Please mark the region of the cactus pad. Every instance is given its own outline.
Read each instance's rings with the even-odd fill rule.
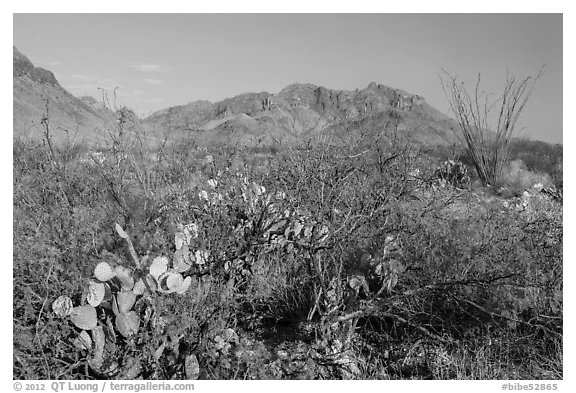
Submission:
[[[168,285],[169,281],[173,285],[178,282],[182,278],[180,274],[171,269],[161,275],[158,279],[158,291],[164,293],[171,293],[175,290]],[[180,276],[180,279],[178,277],[176,276]]]
[[[175,235],[175,242],[176,250],[180,250],[184,244],[184,234],[181,232],[176,232]]]
[[[128,235],[127,234],[117,222],[115,225],[115,228],[120,237],[125,238],[123,239],[128,239]]]
[[[181,274],[177,273],[171,273],[166,279],[166,287],[170,290],[175,290],[182,285],[184,280]]]
[[[190,269],[193,263],[193,256],[190,254],[188,246],[185,243],[184,246],[177,250],[174,254],[173,264],[174,268],[177,272],[182,273]]]
[[[184,279],[181,285],[173,290],[178,294],[183,294],[187,291],[191,284],[191,277],[189,276]]]
[[[144,283],[143,279],[139,279],[135,284],[132,290],[132,292],[136,295],[143,295],[146,290],[146,287]]]
[[[114,271],[110,265],[106,262],[100,262],[96,267],[94,273],[95,277],[100,281],[107,281],[113,278],[114,278],[115,274]]]
[[[88,292],[86,300],[91,306],[96,307],[103,301],[106,292],[104,283],[94,282],[96,281],[90,281],[88,288]]]
[[[127,313],[122,313],[116,316],[116,322],[115,320],[116,329],[120,334],[126,338],[129,338],[137,333],[139,329],[140,319],[138,315],[135,311],[131,311]]]
[[[164,256],[157,256],[153,261],[150,267],[149,268],[150,275],[157,281],[158,281],[160,276],[167,271],[169,262],[168,258]]]
[[[72,308],[70,312],[70,317],[75,326],[81,329],[87,330],[91,330],[97,327],[97,316],[96,309],[89,305],[85,306],[81,306]]]
[[[120,282],[122,286],[122,289],[126,290],[130,290],[133,288],[134,284],[134,280],[132,276],[132,271],[129,269],[125,267],[119,265],[114,268],[114,272],[116,277]]]
[[[105,335],[103,326],[98,326],[92,330],[92,341],[94,342],[94,346],[93,357],[89,360],[89,364],[92,369],[99,370],[103,366],[104,360]]]
[[[74,346],[80,350],[91,350],[92,348],[92,340],[86,330],[82,330],[82,331],[79,335],[73,342]]]
[[[73,307],[73,305],[72,301],[68,296],[62,295],[55,300],[52,305],[53,310],[56,315],[61,318],[64,318],[71,314],[70,313],[70,312]]]
[[[186,357],[185,364],[186,375],[189,380],[194,380],[198,379],[200,371],[200,367],[197,358],[194,354],[190,354],[190,355]]]
[[[128,313],[134,305],[136,301],[136,296],[133,291],[122,291],[117,294],[117,304],[119,313]]]

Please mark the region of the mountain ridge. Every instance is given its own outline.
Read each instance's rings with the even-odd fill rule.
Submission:
[[[455,122],[429,105],[422,96],[373,82],[364,88],[352,90],[335,90],[309,83],[291,83],[276,93],[262,92],[247,92],[215,102],[200,100],[159,110],[142,119],[137,119],[142,134],[159,141],[168,132],[192,137],[202,143],[228,143],[244,145],[265,145],[290,144],[318,136],[329,135],[344,136],[367,129],[374,131],[391,128],[417,141],[428,144],[445,144],[454,142]],[[42,122],[48,109],[52,135],[58,138],[69,136],[72,131],[89,140],[100,140],[106,136],[105,127],[115,126],[115,114],[92,97],[75,97],[63,88],[51,71],[33,65],[31,61],[13,46],[14,108],[14,136],[42,132]]]
[[[387,127],[393,124],[400,131],[411,135],[421,142],[443,144],[454,142],[453,132],[455,122],[428,104],[422,96],[373,82],[363,89],[349,90],[335,90],[309,83],[294,83],[285,87],[275,94],[264,91],[244,93],[215,102],[202,100],[157,111],[142,120],[150,128],[172,128],[183,132],[202,133],[211,131],[216,140],[233,139],[239,143],[268,143],[293,142],[301,138],[332,131],[342,134],[342,128],[350,128],[351,124],[365,123],[366,119],[371,119],[374,127]],[[203,135],[197,135],[201,140]]]
[[[57,141],[72,137],[80,137],[92,141],[102,139],[103,135],[101,128],[114,117],[109,114],[97,109],[81,99],[77,98],[61,86],[52,72],[43,68],[34,66],[30,60],[13,45],[13,137],[21,136],[36,138],[43,133],[45,123],[49,125],[51,136]]]

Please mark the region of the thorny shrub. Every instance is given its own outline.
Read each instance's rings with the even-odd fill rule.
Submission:
[[[435,174],[420,151],[390,135],[363,136],[338,144],[326,140],[269,153],[265,169],[239,149],[209,150],[184,141],[144,153],[120,138],[95,153],[83,148],[68,155],[66,165],[58,166],[42,146],[16,141],[14,147],[14,312],[15,378],[320,378],[465,377],[461,342],[484,349],[488,340],[498,340],[510,362],[522,362],[531,350],[544,377],[557,371],[556,355],[562,332],[562,205],[538,193],[507,201],[481,198],[451,182],[444,187],[429,186]],[[299,334],[265,346],[258,334],[285,324]],[[518,351],[517,343],[536,339],[541,344]],[[425,357],[413,357],[421,350]]]

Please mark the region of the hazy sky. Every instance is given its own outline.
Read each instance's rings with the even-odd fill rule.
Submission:
[[[53,71],[62,85],[75,95],[98,95],[98,87],[111,89],[118,85],[120,101],[142,114],[200,99],[216,101],[245,92],[277,92],[290,83],[308,82],[334,89],[364,88],[372,81],[424,96],[431,105],[451,116],[439,79],[442,68],[472,83],[481,72],[485,90],[500,94],[508,72],[521,77],[535,74],[545,65],[545,74],[538,84],[521,120],[522,134],[531,138],[556,143],[562,143],[562,14],[76,14],[14,14],[14,44],[37,65]]]

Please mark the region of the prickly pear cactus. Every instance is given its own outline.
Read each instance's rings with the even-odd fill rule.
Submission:
[[[467,168],[463,163],[459,161],[447,160],[436,171],[436,175],[441,185],[445,185],[449,184],[455,187],[460,188],[465,188],[469,186],[470,182],[470,177]]]
[[[174,256],[172,261],[166,256],[157,256],[148,267],[143,266],[146,258],[139,259],[134,251],[129,234],[116,224],[118,235],[127,241],[136,267],[130,267],[102,261],[94,268],[94,277],[87,282],[82,302],[88,303],[75,306],[69,297],[61,296],[52,303],[53,312],[60,318],[67,319],[80,330],[73,342],[75,349],[89,353],[89,366],[98,374],[108,377],[127,377],[136,378],[142,369],[139,358],[131,358],[125,362],[124,370],[115,359],[119,356],[116,352],[119,337],[129,341],[133,340],[138,334],[142,325],[143,317],[135,306],[142,297],[151,297],[172,294],[184,295],[192,283],[191,276],[186,277],[182,275],[191,267],[193,262],[203,263],[209,258],[209,253],[198,249],[195,256],[186,254],[187,260],[183,262],[183,253]],[[194,223],[185,227],[175,235],[176,249],[181,250],[190,246],[191,241],[197,237],[198,228]]]
[[[154,329],[154,334],[166,334],[155,326],[162,318],[157,307],[160,297],[185,295],[193,283],[192,274],[220,271],[232,284],[237,276],[249,276],[253,265],[262,253],[273,253],[280,250],[295,254],[327,243],[333,234],[328,226],[314,218],[311,213],[297,208],[288,209],[289,201],[287,195],[281,192],[271,194],[264,186],[249,181],[245,176],[239,176],[234,187],[224,189],[217,179],[209,179],[205,190],[198,190],[197,201],[200,218],[195,222],[176,223],[173,252],[141,257],[137,255],[129,233],[117,223],[115,229],[119,237],[126,241],[133,263],[123,263],[120,259],[102,261],[95,266],[94,273],[87,281],[79,304],[74,305],[70,298],[62,297],[53,302],[53,310],[57,316],[72,323],[78,330],[78,335],[73,338],[73,346],[89,359],[90,368],[100,375],[108,377],[137,376],[145,363],[137,358],[127,361],[130,356],[123,350],[132,350],[151,338],[147,329]],[[206,247],[203,215],[210,218],[213,211],[222,211],[236,203],[241,207],[238,221],[231,220],[231,237],[239,240],[231,254]],[[198,359],[189,355],[186,366],[188,378],[198,378]],[[162,345],[156,351],[162,355]]]
[[[359,266],[349,277],[348,281],[350,288],[357,293],[362,289],[366,295],[373,293],[374,291],[377,297],[385,292],[390,293],[397,284],[399,276],[406,270],[406,267],[400,260],[402,256],[402,250],[399,240],[391,236],[387,236],[380,252],[373,255],[370,253],[365,253],[360,257]]]

